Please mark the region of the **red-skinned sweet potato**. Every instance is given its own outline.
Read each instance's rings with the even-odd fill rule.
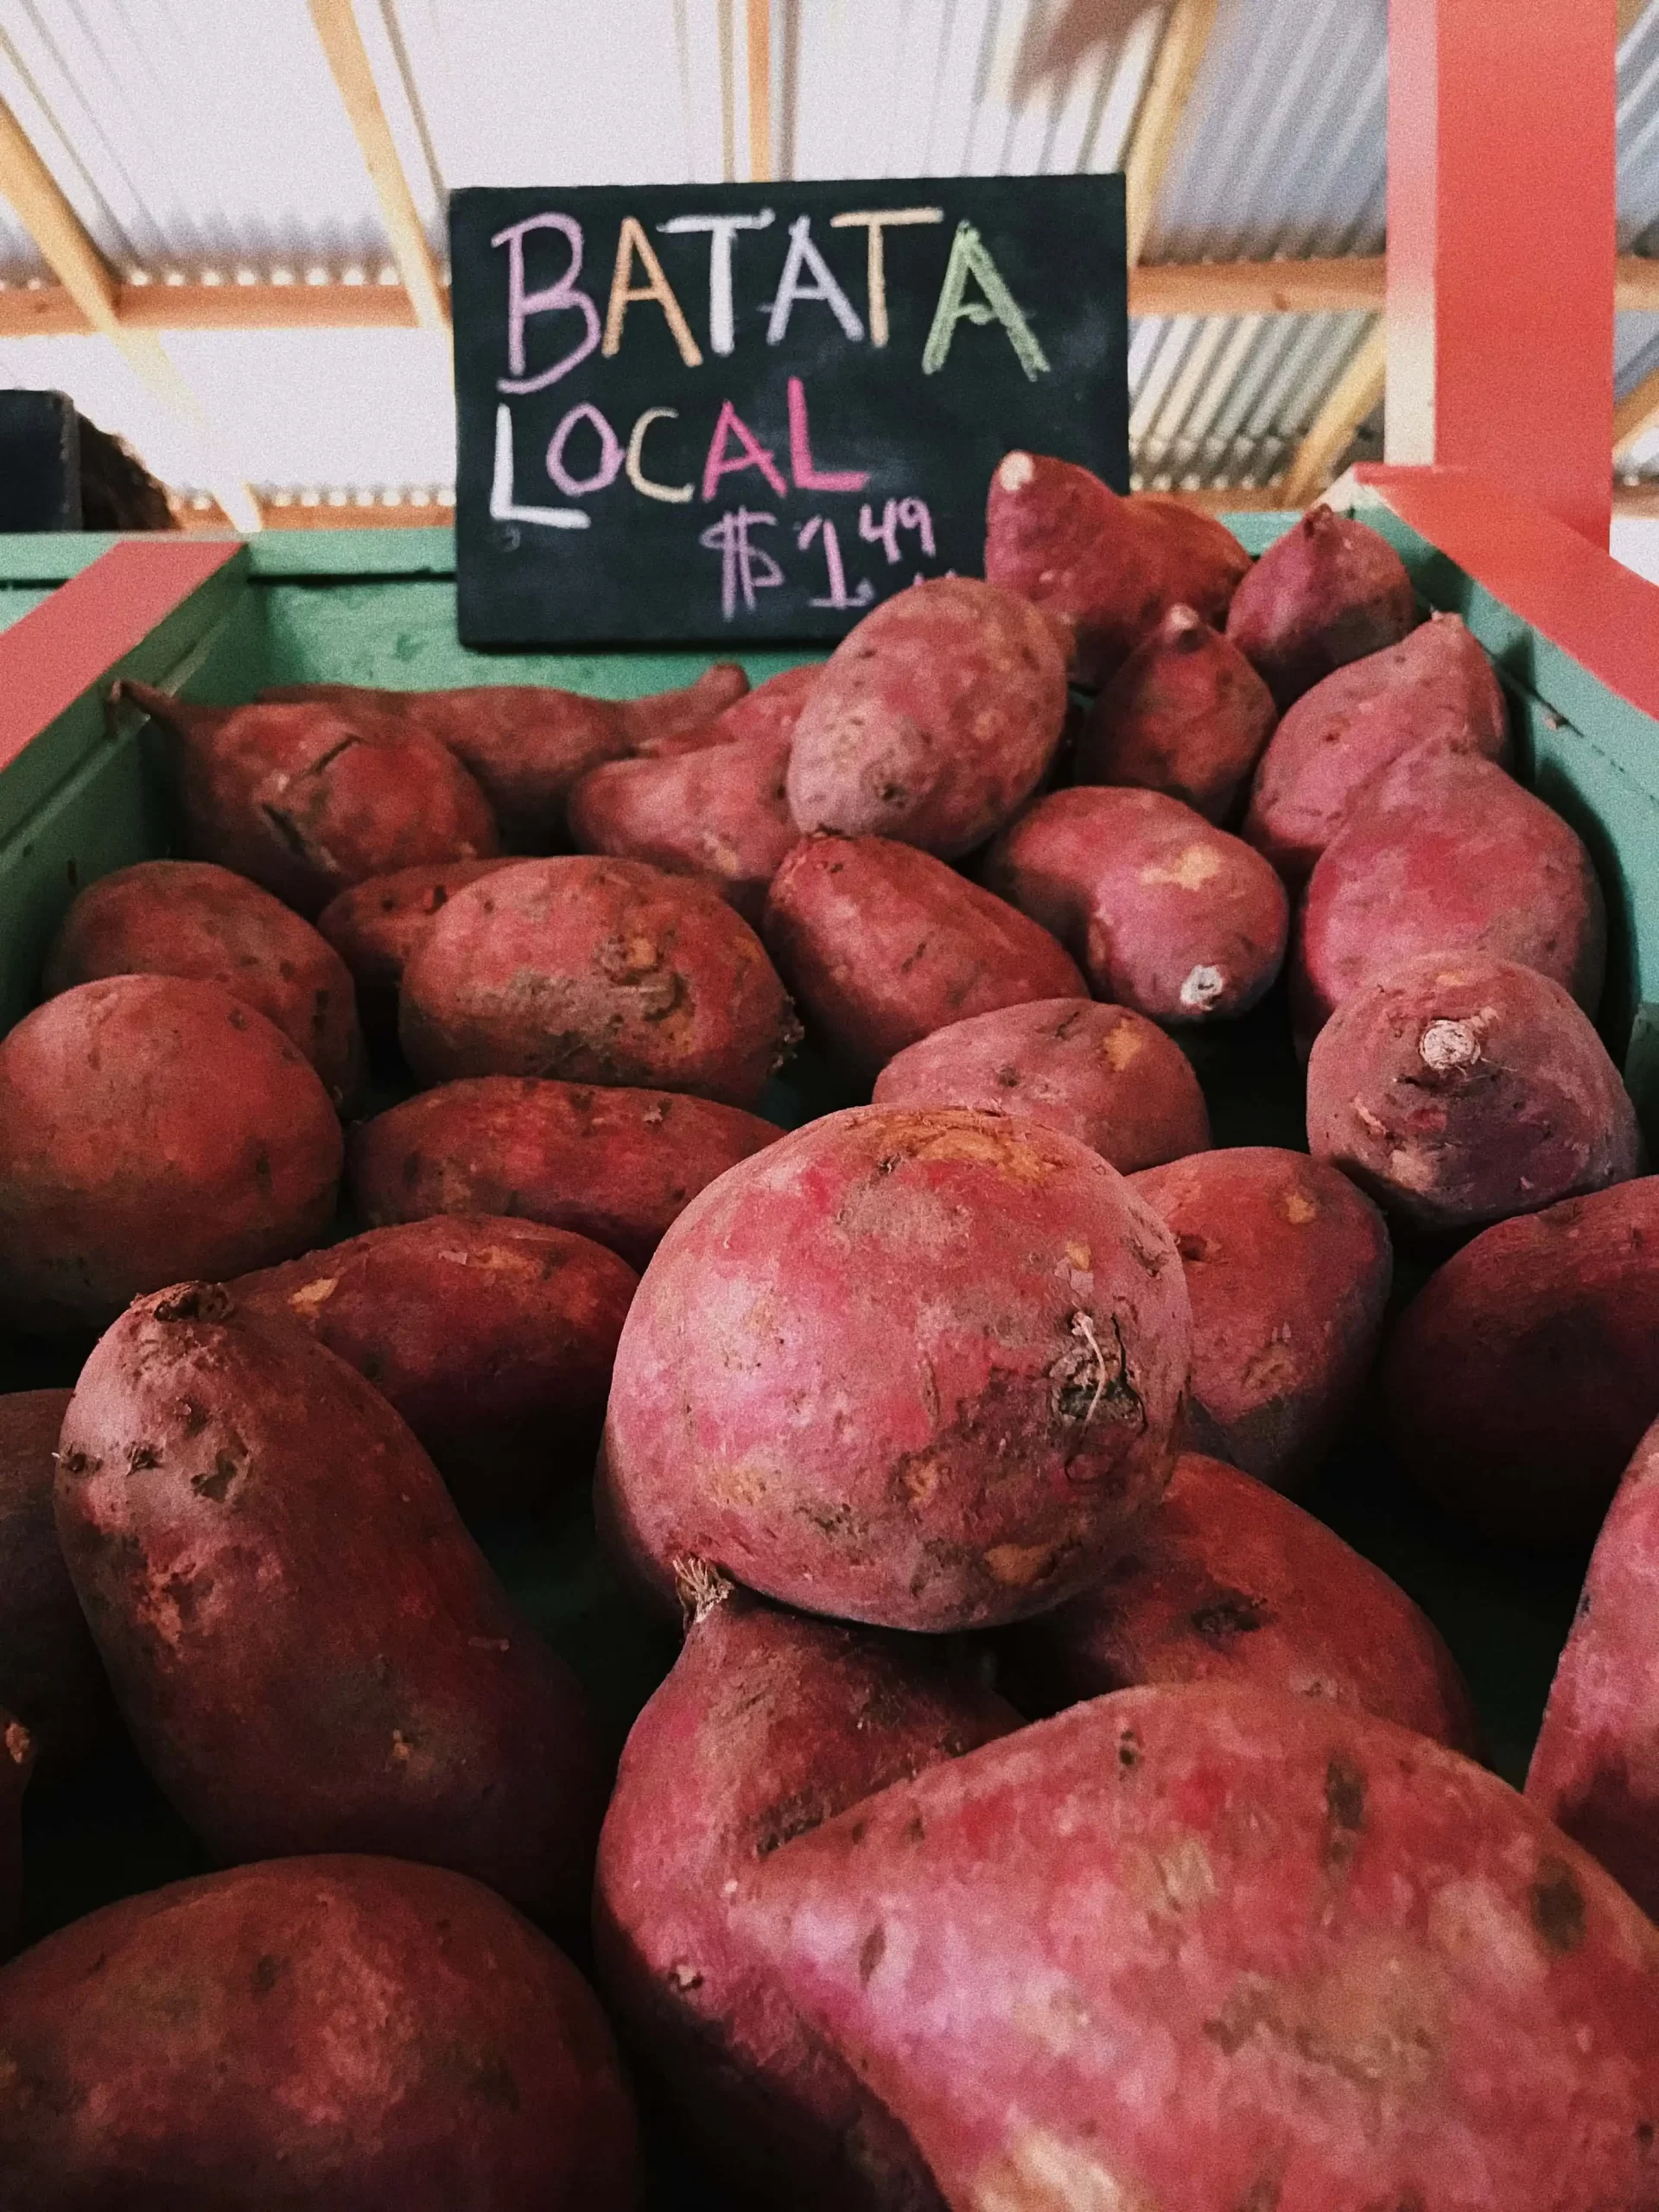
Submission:
[[[1424,749],[1469,753],[1502,762],[1508,753],[1508,718],[1503,696],[1490,660],[1458,615],[1437,612],[1399,643],[1339,668],[1300,697],[1274,732],[1256,772],[1243,833],[1292,884],[1300,887],[1376,778],[1404,756]]]
[[[1110,676],[1175,604],[1187,604],[1217,628],[1224,621],[1232,595],[1250,563],[1225,526],[1180,512],[1157,498],[1121,498],[1091,472],[1058,459],[1015,451],[1005,455],[994,475],[988,502],[985,571],[988,580],[1018,592],[1070,627],[1073,639],[1071,672],[1082,684],[1096,685]]]
[[[760,683],[725,709],[711,721],[684,730],[671,730],[632,747],[632,757],[659,760],[752,739],[788,739],[824,664],[819,660],[789,668]]]
[[[1393,1274],[1389,1239],[1378,1210],[1335,1169],[1292,1152],[1249,1146],[1203,1154],[1135,1176],[1133,1188],[1164,1220],[1181,1255],[1193,1316],[1193,1358],[1185,1420],[1186,1434],[1196,1449],[1221,1458],[1279,1489],[1295,1490],[1314,1473],[1358,1398],[1375,1356]]]
[[[1416,626],[1419,618],[1411,579],[1395,551],[1377,531],[1325,505],[1315,505],[1259,559],[1234,593],[1227,619],[1227,635],[1264,677],[1282,712],[1336,669],[1395,645]]]
[[[1065,658],[1042,614],[1020,594],[969,577],[944,577],[920,582],[882,602],[855,625],[820,672],[796,723],[787,766],[790,810],[799,833],[888,837],[951,859],[981,844],[1032,795],[1049,766],[1060,739],[1067,700]]]
[[[225,1289],[193,1283],[136,1302],[99,1342],[81,1374],[62,1429],[54,1506],[63,1554],[135,1745],[167,1796],[213,1853],[226,1860],[346,1849],[429,1861],[475,1875],[531,1911],[572,1921],[584,1899],[604,1794],[600,1758],[583,1695],[566,1667],[519,1621],[461,1523],[437,1472],[397,1414],[368,1382],[296,1325],[242,1311]]]
[[[23,1873],[21,1818],[22,1798],[34,1760],[34,1741],[28,1729],[9,1712],[0,1708],[0,1961],[7,1957],[15,1947],[21,1919]],[[3,2014],[0,2014],[0,2035],[3,2035]]]
[[[1526,1793],[1542,1812],[1594,1856],[1650,1916],[1659,1918],[1659,1646],[1652,1629],[1659,1612],[1659,1424],[1643,1437],[1597,1540],[1573,1629],[1558,1667],[1527,1779]]]
[[[1053,1611],[1005,1632],[999,1678],[1022,1710],[1036,1715],[1141,1684],[1234,1683],[1333,1701],[1426,1734],[1471,1756],[1478,1756],[1480,1729],[1467,1688],[1440,1633],[1400,1587],[1311,1516],[1257,1479],[1215,1459],[1191,1452],[1180,1456],[1165,1496],[1127,1541],[1125,1552],[1098,1584]]]
[[[1037,802],[996,841],[985,860],[987,886],[1049,930],[1079,959],[1096,995],[1168,1024],[1188,1024],[1229,1018],[1248,1010],[1268,990],[1282,963],[1290,921],[1283,884],[1258,854],[1179,801],[1153,791],[1085,786],[1049,794]]]
[[[1300,1038],[1309,1043],[1340,1002],[1362,985],[1421,956],[1483,954],[1534,968],[1562,985],[1592,1018],[1600,998],[1605,959],[1605,913],[1601,889],[1584,843],[1564,821],[1492,762],[1475,755],[1430,752],[1407,756],[1374,781],[1312,872],[1299,919],[1290,971],[1293,1017]]]
[[[1086,720],[1074,757],[1071,779],[1073,783],[1137,786],[1167,793],[1219,825],[1228,821],[1274,726],[1278,713],[1268,687],[1243,654],[1189,607],[1173,606],[1098,694]]]
[[[799,836],[789,810],[785,779],[791,741],[786,734],[762,734],[667,757],[626,759],[595,768],[572,790],[568,808],[572,840],[580,850],[650,863],[670,873],[707,877],[751,925],[758,928],[770,881]]]
[[[231,1284],[238,1310],[294,1319],[371,1382],[413,1430],[463,1510],[523,1510],[540,1504],[552,1490],[592,1471],[617,1338],[638,1279],[620,1256],[587,1237],[533,1222],[483,1216],[440,1216],[376,1230]]]
[[[1649,1176],[1491,1226],[1441,1265],[1401,1319],[1384,1356],[1384,1405],[1400,1468],[1452,1511],[1497,1537],[1553,1547],[1592,1537],[1659,1402],[1659,1177]]]
[[[1456,954],[1417,958],[1367,982],[1341,1001],[1316,1039],[1307,1071],[1307,1124],[1310,1151],[1351,1176],[1393,1215],[1423,1230],[1466,1230],[1628,1179],[1637,1173],[1641,1148],[1634,1107],[1592,1023],[1558,982],[1515,962]]]
[[[43,988],[49,995],[110,976],[136,973],[175,975],[217,983],[270,1020],[313,1065],[338,1108],[349,1115],[360,1101],[366,1070],[352,977],[340,955],[315,930],[262,887],[213,863],[162,860],[142,862],[103,877],[79,893],[48,952],[43,971]]]
[[[727,1919],[727,1890],[782,1845],[887,1786],[1019,1726],[1014,1711],[969,1678],[948,1675],[925,1645],[782,1611],[729,1591],[694,1623],[674,1669],[639,1717],[625,1749],[601,1841],[595,1886],[595,1943],[600,1984],[628,2037],[664,2081],[683,2121],[727,2185],[758,2204],[775,2205],[784,2185],[798,2212],[917,2212],[938,2201],[910,2146],[843,2064],[801,2028],[781,1992],[732,1939]]]
[[[601,1464],[601,1493],[616,1548],[645,1585],[671,1603],[677,1560],[702,1560],[764,1593],[816,1612],[924,1630],[991,1624],[1035,1611],[1086,1586],[1129,1520],[1166,1483],[1189,1352],[1188,1304],[1173,1241],[1097,1154],[1043,1125],[969,1113],[863,1108],[829,1116],[792,1134],[702,1193],[672,1227],[642,1281],[619,1344]]]
[[[563,1955],[493,1894],[454,1873],[385,1859],[328,1856],[278,1860],[185,1881],[109,1905],[46,1939],[0,1975],[0,2161],[9,2202],[34,2212],[454,2212],[469,2206],[500,2212],[628,2212],[638,2198],[633,2116],[608,2029],[594,1998]]]
[[[62,1422],[72,1395],[67,1389],[41,1389],[0,1395],[0,1703],[25,1726],[35,1743],[41,1773],[55,1777],[78,1765],[108,1735],[114,1718],[107,1684],[61,1556],[52,1510],[55,1459]]]
[[[253,880],[306,916],[314,917],[340,891],[365,879],[420,862],[487,857],[500,847],[497,820],[483,791],[453,754],[421,730],[378,714],[327,703],[259,704],[233,709],[199,706],[125,680],[118,690],[142,707],[169,735],[187,848],[194,857],[219,863]]]
[[[683,1095],[620,1088],[597,1089],[533,1078],[485,1077],[441,1086],[376,1116],[355,1132],[350,1153],[349,1176],[353,1202],[372,1226],[454,1213],[518,1217],[577,1232],[612,1249],[635,1268],[643,1267],[664,1232],[692,1197],[735,1163],[777,1140],[779,1128],[745,1112]]]
[[[337,1116],[315,1070],[270,1021],[217,984],[169,976],[127,976],[83,984],[38,1007],[0,1043],[0,1310],[26,1331],[60,1332],[103,1326],[133,1296],[189,1274],[221,1277],[278,1261],[321,1241],[333,1216],[344,1147]]]
[[[949,2204],[978,2208],[1272,2207],[1279,2212],[1419,2206],[1441,2212],[1597,2212],[1645,2203],[1659,2163],[1659,1934],[1603,1871],[1495,1777],[1423,1737],[1319,1700],[1207,1685],[1127,1690],[1018,1732],[899,1784],[771,1855],[741,1888],[732,1914],[737,1936],[772,1967],[799,2011],[908,2132]]]
[[[336,949],[354,979],[365,1023],[379,1032],[396,1027],[397,995],[409,956],[431,918],[455,892],[513,861],[499,855],[486,861],[426,863],[366,880],[334,898],[317,917],[316,930]]]
[[[1039,1121],[1086,1144],[1124,1174],[1209,1148],[1210,1129],[1203,1094],[1186,1056],[1155,1025],[1126,1008],[1079,998],[1033,1001],[951,1024],[900,1052],[883,1069],[874,1087],[874,1103],[899,1107],[955,1107]]]
[[[934,856],[888,839],[804,839],[787,857],[772,880],[763,918],[764,941],[810,1021],[853,1065],[872,1073],[903,1049],[948,1024],[1007,1006],[1060,996],[1087,995],[1084,976],[1055,938],[1003,900],[963,879]]]
[[[752,1106],[799,1035],[788,999],[758,937],[709,886],[631,861],[574,856],[521,862],[455,893],[420,937],[404,972],[398,1034],[410,1065],[426,1083],[487,1075],[513,1075],[688,1091],[738,1107]]]

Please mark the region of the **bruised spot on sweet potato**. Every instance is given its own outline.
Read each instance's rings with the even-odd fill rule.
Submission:
[[[216,1503],[223,1502],[234,1481],[246,1470],[229,1451],[221,1451],[216,1455],[213,1471],[199,1474],[191,1478],[191,1489],[197,1494]]]
[[[155,1319],[163,1322],[197,1320],[212,1323],[227,1319],[236,1311],[233,1299],[221,1285],[196,1282],[180,1286],[178,1289],[158,1300],[152,1309]]]
[[[1023,2128],[1005,2153],[975,2177],[968,2212],[1166,2212],[1154,2199],[1112,2172],[1093,2153],[1043,2127]]]
[[[1192,1628],[1208,1644],[1224,1649],[1235,1637],[1253,1633],[1271,1624],[1274,1617],[1270,1609],[1254,1598],[1236,1590],[1221,1590],[1189,1615]]]
[[[1102,1054],[1112,1070],[1120,1071],[1130,1065],[1141,1053],[1143,1048],[1143,1038],[1131,1023],[1124,1020],[1110,1030],[1102,1042]]]
[[[983,1555],[986,1567],[994,1580],[1003,1587],[1027,1587],[1038,1583],[1052,1571],[1058,1556],[1054,1547],[1048,1545],[1020,1545],[1007,1543],[991,1547]]]
[[[1561,1955],[1576,1950],[1584,1941],[1586,1916],[1585,1898],[1569,1867],[1561,1860],[1548,1858],[1541,1862],[1538,1877],[1530,1891],[1530,1908],[1534,1926],[1549,1949]]]
[[[1364,1827],[1366,1787],[1364,1772],[1344,1754],[1335,1753],[1327,1764],[1325,1793],[1328,1818],[1333,1828],[1356,1834]]]
[[[861,1983],[867,1986],[880,1965],[885,1953],[887,1940],[883,1926],[879,1922],[868,1931],[861,1946],[859,1955],[859,1974]]]
[[[338,1287],[338,1277],[321,1277],[306,1285],[289,1297],[289,1304],[302,1315],[327,1301]]]
[[[1198,891],[1221,872],[1226,863],[1213,844],[1194,843],[1182,851],[1170,862],[1152,864],[1139,870],[1139,880],[1144,885],[1166,885],[1185,890]]]
[[[1317,1201],[1310,1193],[1293,1185],[1286,1191],[1282,1203],[1282,1210],[1286,1218],[1294,1226],[1304,1226],[1318,1218],[1321,1211]]]

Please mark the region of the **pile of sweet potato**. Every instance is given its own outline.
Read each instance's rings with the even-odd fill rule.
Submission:
[[[1659,2190],[1659,1185],[1596,1020],[1606,948],[1603,893],[1578,834],[1514,779],[1499,677],[1457,618],[1425,613],[1392,546],[1362,523],[1317,508],[1254,564],[1221,526],[1046,456],[1013,453],[990,486],[984,576],[918,584],[872,611],[824,661],[620,702],[511,683],[437,694],[317,685],[219,709],[136,690],[168,745],[181,851],[81,889],[43,963],[41,1003],[0,1041],[0,1323],[72,1386],[0,1395],[0,1957],[21,1922],[39,1939],[0,1970],[0,2206],[166,2212],[625,2212],[699,2161],[718,2203],[853,2212],[1648,2212]],[[1485,1768],[1483,1725],[1447,1643],[1409,1596],[1316,1516],[1343,1440],[1372,1421],[1392,1439],[1394,1476],[1491,1545],[1599,1540],[1523,1797]],[[99,1910],[55,1929],[20,1841],[67,1791],[92,1802],[137,1758],[207,1870],[155,1890],[114,1865]],[[556,1652],[507,1589],[552,1527],[585,1530],[578,1612],[671,1645],[624,1743],[592,1643]],[[1239,1053],[1306,1058],[1307,1149],[1211,1142]]]

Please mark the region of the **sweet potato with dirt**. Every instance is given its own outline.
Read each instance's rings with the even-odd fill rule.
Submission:
[[[1182,1257],[1193,1319],[1193,1356],[1185,1429],[1193,1448],[1225,1460],[1278,1489],[1293,1491],[1313,1476],[1357,1402],[1375,1357],[1393,1274],[1388,1230],[1377,1209],[1336,1170],[1299,1154],[1265,1147],[1243,1147],[1201,1154],[1135,1176],[1133,1187],[1165,1222]]]
[[[1307,1127],[1310,1152],[1341,1169],[1395,1216],[1421,1231],[1464,1230],[1630,1179],[1642,1152],[1634,1107],[1592,1024],[1559,983],[1512,961],[1449,954],[1412,960],[1363,984],[1340,1002],[1315,1041],[1307,1071]]]
[[[1659,1934],[1602,1870],[1494,1776],[1421,1736],[1319,1700],[1208,1685],[1134,1689],[1080,1707],[899,1783],[769,1856],[734,1900],[734,1936],[770,1965],[800,2013],[905,2129],[951,2206],[1338,2212],[1413,2206],[1446,2212],[1605,2212],[1650,2202],[1659,2157]]]
[[[463,1526],[433,1464],[379,1392],[296,1324],[243,1309],[224,1287],[187,1283],[135,1302],[99,1342],[79,1376],[61,1436],[54,1506],[62,1551],[134,1744],[161,1788],[211,1853],[225,1861],[335,1850],[386,1853],[471,1872],[531,1912],[573,1922],[585,1897],[605,1785],[594,1733],[575,1678],[519,1619]]]
[[[9,1956],[16,1944],[20,1924],[23,1880],[23,1860],[21,1816],[22,1799],[34,1761],[34,1742],[29,1730],[10,1713],[0,1707],[0,1960]],[[0,2012],[0,2033],[3,2033],[3,2014]]]
[[[118,976],[80,985],[36,1007],[0,1042],[0,1312],[24,1332],[60,1333],[102,1327],[134,1296],[190,1274],[219,1277],[278,1262],[321,1241],[333,1217],[344,1147],[338,1117],[315,1069],[272,1022],[214,982],[147,975]]]
[[[1563,986],[1592,1018],[1599,1002],[1605,963],[1605,909],[1601,890],[1586,846],[1567,823],[1492,762],[1478,756],[1432,752],[1406,757],[1373,782],[1313,870],[1299,918],[1290,973],[1293,1019],[1300,1038],[1309,1044],[1338,1004],[1363,985],[1421,955],[1486,956],[1531,967]]]
[[[53,1513],[53,1491],[60,1433],[71,1395],[67,1389],[38,1389],[0,1395],[0,1705],[24,1724],[34,1741],[40,1773],[54,1777],[70,1771],[101,1744],[114,1725],[110,1693],[60,1553]]]
[[[1041,1610],[1089,1584],[1128,1520],[1160,1493],[1167,1477],[1190,1350],[1187,1300],[1173,1240],[1099,1155],[1044,1125],[963,1112],[870,1108],[830,1115],[787,1136],[700,1195],[670,1230],[642,1281],[619,1344],[601,1464],[601,1495],[616,1549],[646,1586],[671,1603],[677,1561],[702,1560],[763,1593],[815,1612],[925,1631],[988,1625]]]
[[[1572,1630],[1558,1666],[1527,1778],[1526,1793],[1541,1812],[1592,1853],[1650,1916],[1659,1918],[1659,1647],[1652,1630],[1659,1611],[1659,1424],[1642,1438],[1597,1541]]]
[[[641,1713],[626,1742],[601,1840],[595,1885],[595,1948],[600,1985],[626,2037],[664,2083],[682,2121],[725,2185],[758,2205],[775,2205],[785,2177],[799,2212],[922,2212],[939,2200],[910,2146],[847,2068],[799,2025],[776,1982],[732,1940],[726,1890],[781,1846],[887,1786],[1019,1726],[1014,1710],[969,1678],[948,1675],[928,1645],[783,1611],[718,1584],[709,1591],[673,1670]]]
[[[1284,886],[1260,855],[1177,800],[1154,791],[1085,786],[1052,793],[1038,801],[997,839],[983,862],[986,885],[1053,933],[1081,963],[1096,995],[1166,1023],[1182,1025],[1227,1019],[1245,1012],[1269,989],[1282,963],[1290,920]]]
[[[1335,670],[1398,644],[1419,622],[1414,586],[1402,560],[1389,542],[1370,526],[1317,505],[1261,556],[1236,588],[1228,612],[1226,634],[1263,677],[1282,712]]]
[[[799,835],[790,815],[785,781],[790,747],[787,734],[761,734],[669,757],[626,759],[597,767],[575,785],[568,804],[571,839],[579,850],[649,863],[671,874],[706,877],[752,926],[759,926],[769,884]]]
[[[805,839],[790,853],[772,880],[763,917],[764,942],[810,1023],[856,1069],[872,1073],[906,1047],[948,1024],[1009,1006],[1059,996],[1086,996],[1085,979],[1056,938],[1002,899],[966,880],[934,856],[888,839]]]
[[[1336,670],[1299,698],[1274,734],[1256,770],[1243,834],[1294,886],[1301,885],[1373,781],[1402,757],[1427,750],[1473,753],[1501,763],[1507,756],[1509,734],[1504,696],[1487,655],[1457,615],[1437,611],[1399,643]]]
[[[1091,1147],[1124,1174],[1209,1148],[1210,1133],[1205,1099],[1192,1066],[1179,1047],[1153,1023],[1128,1009],[1079,998],[1032,1001],[950,1025],[894,1056],[875,1080],[874,1103],[898,1107],[955,1107],[1038,1121]]]
[[[569,856],[522,862],[463,888],[448,899],[418,941],[404,971],[398,1035],[411,1068],[427,1084],[486,1075],[512,1075],[687,1091],[743,1109],[753,1105],[800,1034],[789,1001],[759,938],[710,886],[632,861]]]
[[[1122,498],[1085,468],[1052,457],[1016,451],[1004,456],[994,475],[988,499],[985,573],[988,581],[1018,592],[1070,629],[1073,639],[1071,672],[1077,682],[1093,687],[1109,677],[1176,604],[1185,604],[1217,628],[1224,622],[1233,594],[1249,567],[1249,557],[1224,526],[1146,495]]]
[[[35,2212],[459,2212],[463,2206],[505,2212],[628,2212],[637,2201],[634,2120],[609,2030],[592,1993],[562,1954],[496,1896],[454,1873],[376,1857],[325,1856],[272,1861],[183,1881],[110,1904],[48,1937],[0,1974],[0,2163],[11,2202]]]
[[[721,711],[747,693],[747,675],[734,664],[714,664],[691,685],[632,701],[612,701],[554,688],[500,684],[428,691],[380,690],[344,684],[305,684],[269,689],[261,700],[321,702],[346,713],[363,713],[398,731],[415,731],[442,744],[478,783],[494,810],[503,834],[515,850],[535,852],[556,848],[563,839],[565,799],[576,780],[602,761],[680,743],[708,728]]]
[[[484,1077],[440,1086],[372,1118],[354,1133],[349,1156],[349,1180],[354,1206],[373,1227],[453,1214],[516,1217],[578,1233],[611,1249],[636,1268],[643,1267],[666,1229],[695,1195],[728,1168],[777,1140],[779,1128],[741,1110],[682,1095],[633,1089],[594,1088],[534,1078]]]
[[[239,1310],[293,1319],[368,1379],[408,1424],[464,1510],[530,1510],[593,1467],[617,1338],[639,1279],[618,1255],[588,1238],[537,1223],[496,1217],[444,1215],[372,1230],[229,1285]]]
[[[1278,718],[1271,692],[1243,654],[1189,607],[1173,606],[1095,698],[1076,748],[1070,780],[1077,784],[1135,786],[1161,791],[1182,802],[1218,826],[1229,821]]]
[[[379,1034],[396,1030],[398,993],[408,957],[432,918],[455,892],[512,862],[510,857],[499,855],[485,860],[426,863],[370,878],[336,895],[316,918],[316,929],[340,955],[355,982],[364,1025]]]
[[[1165,1497],[1127,1541],[1123,1554],[1096,1585],[1053,1611],[1004,1632],[999,1679],[1024,1713],[1049,1713],[1094,1697],[1147,1684],[1231,1683],[1331,1701],[1408,1727],[1472,1757],[1479,1755],[1480,1729],[1468,1690],[1439,1631],[1401,1588],[1316,1519],[1262,1483],[1217,1459],[1191,1452],[1179,1457]]]
[[[309,918],[351,884],[417,862],[488,857],[500,848],[496,817],[482,790],[451,753],[422,731],[372,712],[317,702],[223,708],[198,706],[128,680],[118,690],[141,706],[168,736],[186,847],[191,856],[220,864],[250,878]]]
[[[352,977],[340,955],[313,927],[259,886],[213,863],[158,860],[119,869],[86,887],[73,901],[45,961],[41,986],[49,995],[107,976],[137,973],[180,976],[217,983],[270,1020],[310,1061],[341,1113],[355,1110],[365,1081],[365,1063]]]
[[[1659,1177],[1648,1176],[1495,1224],[1473,1238],[1437,1270],[1402,1317],[1388,1345],[1382,1371],[1384,1409],[1399,1467],[1452,1513],[1502,1539],[1551,1546],[1590,1540],[1659,1403]]]
[[[1067,702],[1065,659],[1048,623],[1028,601],[993,583],[953,575],[919,582],[878,605],[849,631],[819,673],[795,725],[786,772],[790,810],[799,833],[888,837],[950,859],[980,845],[1030,797],[1051,765],[1060,739]]]

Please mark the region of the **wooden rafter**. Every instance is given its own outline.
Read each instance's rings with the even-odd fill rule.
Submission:
[[[58,279],[60,289],[79,319],[79,327],[106,336],[149,390],[187,422],[201,443],[213,472],[212,489],[238,528],[256,531],[261,524],[252,493],[221,454],[217,438],[194,397],[151,330],[128,325],[119,315],[120,288],[111,270],[19,122],[3,101],[0,101],[0,188]]]
[[[1128,257],[1131,269],[1140,259],[1153,219],[1158,192],[1166,170],[1179,128],[1214,29],[1220,0],[1173,0],[1136,117],[1124,162],[1127,185]]]
[[[1386,382],[1387,347],[1385,323],[1380,318],[1369,332],[1318,414],[1292,461],[1282,484],[1286,505],[1301,507],[1316,499],[1332,480],[1358,429],[1383,397]]]
[[[1643,378],[1616,407],[1614,416],[1614,458],[1616,465],[1625,460],[1635,447],[1659,424],[1659,368]]]
[[[771,0],[747,0],[747,61],[750,181],[772,181],[772,143]]]
[[[1645,13],[1649,0],[1618,0],[1617,25],[1617,36],[1621,45]]]
[[[448,297],[397,152],[351,0],[308,0],[310,14],[378,200],[391,254],[419,327],[447,329],[449,319]]]

